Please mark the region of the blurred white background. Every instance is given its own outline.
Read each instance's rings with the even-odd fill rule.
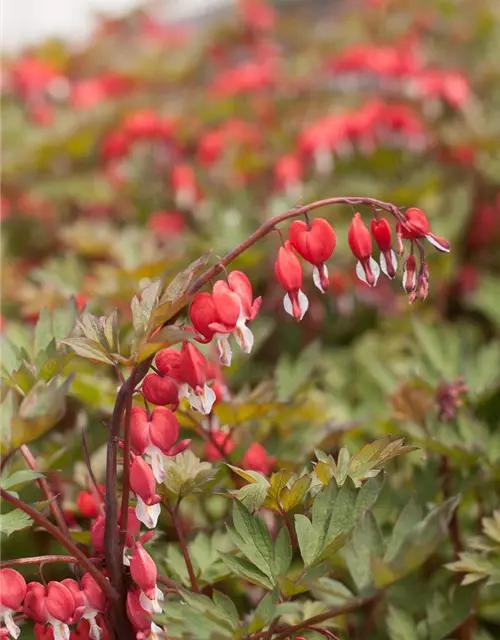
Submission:
[[[151,0],[2,0],[2,50],[12,51],[24,46],[36,43],[49,36],[55,36],[70,40],[78,40],[84,38],[91,30],[96,14],[119,15],[134,7],[151,4]],[[156,0],[155,4],[161,7],[161,14],[174,20],[187,19],[231,3],[231,0]]]

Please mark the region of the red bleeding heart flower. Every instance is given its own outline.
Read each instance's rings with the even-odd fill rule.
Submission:
[[[177,384],[170,378],[161,376],[155,373],[150,373],[144,379],[142,385],[142,391],[146,399],[154,405],[172,405],[175,409],[178,405],[179,399],[179,392]]]
[[[298,321],[302,319],[308,308],[309,304],[307,296],[301,290],[303,279],[303,273],[301,264],[294,251],[290,241],[286,241],[283,246],[279,249],[277,259],[275,263],[275,273],[281,285],[286,292],[283,302],[285,311],[291,315]]]
[[[13,620],[13,615],[16,611],[21,609],[23,601],[27,592],[27,586],[24,578],[20,573],[10,568],[0,569],[0,614],[4,619],[8,631],[14,638],[18,638],[20,634],[20,630]]]
[[[371,255],[372,251],[372,240],[370,232],[362,220],[360,213],[355,213],[348,231],[348,242],[352,252],[358,261],[356,268],[356,273],[359,279],[372,287],[376,285],[380,272],[380,268]]]
[[[137,497],[136,516],[144,525],[150,529],[155,528],[160,514],[160,504],[161,498],[156,492],[156,481],[152,469],[140,456],[136,456],[130,468],[130,487]]]
[[[437,249],[442,252],[450,252],[450,245],[448,241],[434,234],[430,230],[430,224],[424,212],[417,208],[408,208],[405,213],[406,223],[400,225],[399,231],[404,239],[415,240],[424,238]]]
[[[204,355],[191,343],[183,342],[181,349],[180,371],[183,382],[179,391],[182,396],[188,398],[192,408],[206,415],[210,413],[215,400],[215,392],[206,384],[209,378],[208,363]]]
[[[314,265],[313,274],[314,284],[324,293],[329,287],[328,272],[325,262],[330,258],[334,251],[336,244],[336,236],[335,232],[329,223],[324,218],[317,218],[309,225],[301,220],[296,220],[290,225],[289,234],[290,241],[293,247],[302,258]]]
[[[268,455],[264,447],[260,443],[254,442],[250,446],[245,453],[242,459],[241,464],[242,468],[244,469],[256,471],[267,475],[271,472],[276,462],[276,458]]]
[[[396,255],[392,247],[392,233],[391,228],[386,219],[382,218],[378,220],[374,218],[371,223],[371,229],[374,237],[380,250],[380,266],[384,274],[391,279],[395,278],[397,267],[397,260]]]

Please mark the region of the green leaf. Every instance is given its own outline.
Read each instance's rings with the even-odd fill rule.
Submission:
[[[475,584],[464,587],[457,587],[448,598],[436,591],[427,609],[427,623],[429,640],[442,640],[448,637],[453,630],[468,618],[474,607],[474,602],[477,591]]]
[[[137,295],[132,299],[131,306],[133,318],[133,325],[137,336],[141,335],[146,331],[151,316],[158,304],[162,285],[160,280],[156,280],[143,289],[140,295],[140,299]]]
[[[372,556],[380,557],[383,553],[383,541],[377,524],[371,512],[367,512],[357,524],[353,532],[352,538],[345,546],[341,552],[346,562],[350,574],[359,592],[368,588],[373,582],[371,567],[371,562]]]
[[[295,528],[301,556],[306,567],[311,566],[316,556],[316,554],[319,544],[319,537],[317,532],[313,528],[311,521],[304,515],[300,514],[296,514],[294,518],[295,522]]]
[[[253,516],[247,508],[239,501],[233,502],[233,521],[235,529],[238,535],[244,543],[242,551],[253,564],[254,564],[270,578],[273,578],[273,548],[271,536],[260,516]]]
[[[361,517],[364,513],[372,508],[375,504],[383,487],[385,478],[383,470],[381,471],[374,477],[369,479],[365,482],[363,484],[357,495],[354,510],[354,519],[356,520]]]
[[[213,480],[217,471],[210,462],[202,462],[190,449],[186,449],[185,451],[173,457],[170,457],[164,460],[165,478],[164,484],[169,491],[177,496],[184,496],[194,492],[200,491],[205,485]]]
[[[103,346],[99,343],[93,340],[86,338],[69,338],[67,339],[58,341],[62,344],[68,346],[76,352],[76,354],[92,361],[107,364],[113,364],[113,361]]]
[[[404,446],[404,439],[397,439],[393,441],[390,436],[383,438],[365,446],[350,459],[349,463],[348,474],[357,484],[373,470],[379,469],[391,459],[410,452],[416,450],[416,447]]]
[[[356,599],[353,594],[345,585],[338,581],[327,577],[322,577],[312,582],[310,589],[314,597],[324,602],[330,607],[339,607],[344,606],[348,601]]]
[[[235,605],[229,596],[214,589],[213,594],[213,600],[217,608],[222,611],[225,615],[233,630],[238,626],[239,620],[239,615]]]
[[[349,478],[338,492],[331,515],[328,528],[323,540],[325,547],[332,543],[339,535],[348,533],[354,526],[355,522],[355,505],[357,493],[353,483]]]
[[[68,337],[74,329],[77,315],[77,306],[74,297],[71,297],[69,301],[64,306],[56,308],[53,312],[52,319],[52,329],[53,335],[56,340],[61,340]]]
[[[2,348],[1,352],[2,360],[2,368],[9,375],[18,370],[21,365],[23,359],[22,358],[20,349],[12,342],[8,338],[2,337]]]
[[[423,518],[423,513],[421,508],[413,498],[412,498],[403,509],[400,514],[393,529],[391,537],[387,545],[387,549],[384,558],[385,561],[390,563],[398,554],[408,535],[412,532],[414,528]]]
[[[285,486],[281,492],[279,498],[282,507],[285,512],[291,511],[293,509],[301,503],[310,486],[311,482],[310,476],[304,475],[293,483],[291,489]]]
[[[15,509],[5,514],[2,514],[0,518],[0,532],[8,536],[15,532],[31,526],[32,520],[28,515],[19,509]]]
[[[388,613],[386,619],[387,630],[390,640],[419,640],[419,636],[416,629],[416,625],[412,617],[408,612],[390,605],[388,609]]]
[[[52,319],[51,314],[48,308],[44,307],[40,312],[38,321],[35,330],[35,356],[36,356],[47,347],[54,337],[52,327]]]
[[[275,542],[274,551],[274,572],[276,576],[285,576],[289,570],[292,559],[292,548],[290,535],[286,526],[283,526]]]
[[[252,512],[260,508],[266,499],[268,488],[269,487],[264,484],[258,482],[246,485],[238,490],[231,490],[230,493],[241,502]]]
[[[36,471],[28,470],[21,470],[14,473],[10,476],[6,478],[2,478],[2,488],[7,490],[27,482],[30,482],[39,478],[43,478],[44,474]]]
[[[276,368],[275,376],[277,391],[277,397],[280,402],[285,402],[296,395],[297,391],[309,380],[313,370],[317,364],[321,348],[321,344],[318,340],[307,346],[293,363],[288,354],[283,355],[280,359]]]
[[[263,587],[269,590],[273,589],[273,584],[266,574],[261,571],[254,565],[248,561],[227,553],[220,553],[221,559],[231,572],[253,583]]]
[[[42,380],[38,381],[22,401],[17,415],[12,418],[12,430],[11,437],[8,447],[15,448],[28,443],[44,434],[59,422],[65,414],[66,408],[66,399],[72,380],[71,376],[60,385],[57,377],[47,383]],[[9,451],[2,450],[2,455]]]
[[[160,300],[161,303],[170,302],[186,294],[190,286],[194,280],[202,271],[211,259],[212,252],[211,251],[204,254],[194,261],[183,271],[177,274],[173,280],[168,285]]]

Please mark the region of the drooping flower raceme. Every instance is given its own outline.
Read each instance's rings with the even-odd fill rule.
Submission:
[[[70,589],[62,583],[52,581],[45,587],[37,582],[32,582],[27,585],[27,591],[24,603],[24,613],[33,620],[40,624],[48,624],[52,626],[54,640],[69,640],[70,636],[70,630],[68,625],[74,622],[76,607],[75,600]]]

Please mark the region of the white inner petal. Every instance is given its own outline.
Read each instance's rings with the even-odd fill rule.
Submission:
[[[153,474],[157,483],[162,484],[165,478],[165,473],[163,459],[163,455],[160,449],[151,444],[150,443],[145,453],[150,457]]]
[[[205,415],[208,415],[211,411],[216,398],[215,392],[205,383],[202,395],[198,395],[193,392],[190,393],[189,397],[189,401],[193,409],[196,410]]]
[[[440,251],[445,252],[449,252],[450,250],[449,248],[444,246],[438,242],[435,238],[429,235],[424,236],[430,244],[431,244]]]
[[[4,621],[7,629],[12,637],[17,639],[20,634],[20,629],[13,620],[12,615],[12,611],[9,610],[5,611],[5,609],[3,613],[4,617]]]
[[[290,315],[293,316],[293,309],[291,300],[289,295],[290,294],[286,293],[283,299],[283,303],[285,311]]]
[[[374,282],[373,286],[375,286],[380,276],[380,268],[378,264],[373,258],[374,257],[370,257],[369,264],[369,265],[374,277]]]
[[[300,318],[300,320],[302,320],[309,307],[309,301],[306,295],[300,290],[299,289],[298,296],[298,300],[301,313]]]
[[[233,334],[238,345],[241,349],[246,354],[250,353],[253,347],[254,341],[254,337],[252,331],[246,326],[245,322],[239,322]]]
[[[366,284],[368,284],[363,266],[359,260],[356,265],[356,274],[359,279]]]
[[[142,499],[138,495],[137,497],[136,514],[138,519],[149,529],[156,528],[161,509],[160,503],[150,506],[146,505]]]
[[[232,352],[227,335],[217,334],[217,343],[219,355],[219,360],[222,365],[228,367],[231,365],[232,357]]]
[[[325,293],[325,291],[322,286],[321,281],[321,274],[319,269],[315,266],[313,268],[313,281],[316,287],[323,293]],[[326,278],[328,278],[328,271],[327,267],[323,263],[322,267],[323,273]]]

